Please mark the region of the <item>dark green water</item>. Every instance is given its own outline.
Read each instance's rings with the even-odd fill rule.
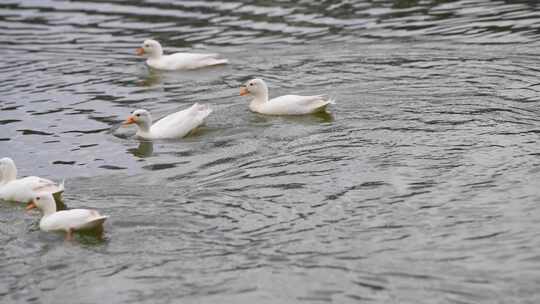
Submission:
[[[0,303],[536,303],[540,303],[540,149],[539,88],[540,11],[534,1],[256,1],[234,2],[196,1],[5,1],[0,2],[0,157],[9,156],[18,164],[20,175],[36,175],[58,180],[66,178],[66,203],[71,207],[89,207],[109,215],[104,243],[84,235],[67,244],[62,236],[38,231],[39,214],[25,212],[21,204],[0,203]],[[120,123],[135,108],[146,108],[158,117],[198,102],[208,104],[214,109],[205,127],[186,139],[142,143],[128,136],[133,129],[118,129]],[[248,100],[237,95],[239,85],[253,76],[264,78],[270,86],[270,95],[327,93],[338,100],[330,115],[298,117],[267,117],[248,112]],[[151,72],[133,52],[146,37],[160,40],[166,51],[218,52],[231,61],[230,66],[189,72]]]

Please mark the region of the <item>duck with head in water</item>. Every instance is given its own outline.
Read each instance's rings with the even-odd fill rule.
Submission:
[[[39,223],[40,229],[44,231],[61,231],[66,233],[66,240],[72,240],[74,232],[83,231],[97,231],[100,235],[103,231],[103,223],[109,217],[99,214],[96,210],[84,209],[74,209],[57,211],[54,199],[50,193],[37,195],[27,207],[26,209],[29,210],[37,208],[41,211],[43,215]]]

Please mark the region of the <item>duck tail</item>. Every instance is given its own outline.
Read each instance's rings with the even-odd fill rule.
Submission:
[[[333,98],[327,98],[323,95],[320,95],[316,97],[318,97],[320,98],[316,103],[312,112],[310,113],[324,112],[328,106],[328,105],[333,104],[335,104],[335,99]]]
[[[317,98],[318,96],[323,103],[324,101],[324,105],[332,104],[336,104],[336,99],[333,97],[329,97],[328,95],[324,94],[320,95],[317,95]]]
[[[201,122],[213,111],[208,104],[203,104],[195,103],[194,105],[194,109],[195,109],[197,113],[196,115],[200,120]]]
[[[334,104],[332,105],[336,104],[335,99],[336,98],[331,97],[327,99],[327,104]]]
[[[212,66],[215,65],[224,65],[229,63],[230,62],[226,59],[218,58],[212,58],[208,59],[208,65]]]
[[[102,225],[109,216],[105,215],[100,215],[97,211],[93,210],[92,209],[92,213],[95,213],[95,217],[93,217],[91,221],[87,222],[92,224],[92,226],[97,226]]]
[[[197,110],[200,112],[208,112],[208,113],[212,112],[212,110],[209,105],[205,104],[198,104],[197,102],[196,106],[197,104]]]
[[[65,179],[63,179],[59,185],[59,191],[56,192],[64,192],[65,188]]]
[[[54,200],[56,204],[57,210],[58,211],[62,210],[66,210],[67,208],[66,203],[65,205],[63,195],[65,188],[65,179],[63,179],[61,183],[58,186],[59,190],[53,193],[52,194]]]
[[[100,217],[96,217],[86,223],[84,228],[82,229],[84,230],[91,231],[95,231],[99,233],[102,233],[103,231],[103,225],[108,216],[98,216]]]

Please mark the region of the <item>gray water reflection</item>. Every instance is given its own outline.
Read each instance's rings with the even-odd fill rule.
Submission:
[[[540,175],[538,87],[538,4],[530,1],[243,1],[4,1],[0,3],[0,37],[2,41],[0,103],[0,156],[14,157],[21,175],[37,175],[54,179],[67,178],[65,200],[71,208],[95,208],[111,216],[103,243],[90,236],[79,236],[73,244],[65,243],[61,235],[39,232],[37,213],[25,213],[22,205],[0,203],[0,299],[2,303],[72,301],[89,304],[104,299],[112,303],[361,303],[539,303],[539,191],[537,186]],[[329,115],[298,117],[267,117],[248,112],[248,100],[238,96],[238,86],[253,76],[265,78],[272,94],[327,94],[337,99]],[[145,142],[132,137],[134,129],[118,126],[135,108],[146,108],[157,118],[195,103],[209,103],[214,111],[203,128],[181,140]],[[230,59],[230,66],[187,72],[162,72],[148,69],[133,51],[148,37],[159,39],[167,51],[217,52]]]
[[[138,146],[137,148],[132,148],[128,149],[129,152],[135,156],[144,158],[145,157],[149,157],[152,155],[153,151],[153,143],[150,141],[141,141]]]

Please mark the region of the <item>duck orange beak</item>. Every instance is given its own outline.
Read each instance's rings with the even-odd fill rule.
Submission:
[[[37,207],[34,202],[30,202],[25,209],[28,211],[29,210],[37,208]]]
[[[126,125],[132,124],[136,122],[133,116],[130,115],[130,116],[121,124],[125,126]]]
[[[250,94],[248,90],[245,86],[241,86],[240,89],[240,96],[244,96]]]
[[[144,49],[142,48],[137,48],[136,50],[136,54],[140,56],[144,55],[145,53]]]

